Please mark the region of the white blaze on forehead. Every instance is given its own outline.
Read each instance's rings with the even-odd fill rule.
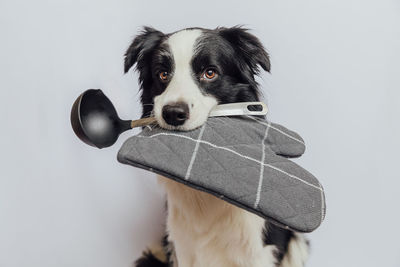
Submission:
[[[187,69],[190,65],[194,52],[196,41],[202,34],[201,30],[194,29],[192,30],[183,30],[173,34],[168,38],[167,42],[169,46],[172,53],[175,65],[175,72],[178,72],[183,69]]]
[[[168,102],[184,101],[188,104],[192,101],[194,97],[198,97],[201,92],[193,77],[191,62],[193,57],[197,39],[201,36],[202,32],[196,29],[194,30],[183,30],[173,34],[168,38],[166,42],[170,49],[174,63],[174,67],[171,74],[172,78],[162,96],[163,104],[169,104]]]

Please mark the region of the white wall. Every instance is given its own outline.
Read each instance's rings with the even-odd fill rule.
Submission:
[[[137,118],[140,113],[136,77],[122,74],[123,53],[141,25],[150,25],[167,32],[190,26],[214,27],[241,24],[253,29],[271,53],[273,75],[263,75],[261,82],[271,111],[271,119],[299,132],[305,139],[308,146],[307,152],[298,162],[317,176],[326,188],[328,210],[326,220],[320,228],[310,235],[313,251],[309,266],[400,266],[399,224],[400,176],[397,172],[399,158],[400,72],[400,3],[394,0],[368,1],[210,1],[107,1],[103,0],[65,1],[38,0],[34,1],[1,0],[0,5],[0,84],[1,88],[0,189],[0,267],[46,267],[59,266],[90,267],[129,266],[146,245],[156,241],[162,232],[163,210],[163,196],[152,174],[119,164],[115,158],[120,144],[133,132],[124,134],[113,148],[98,150],[84,145],[74,135],[69,124],[69,111],[74,98],[86,88],[102,88],[112,100],[123,118]]]

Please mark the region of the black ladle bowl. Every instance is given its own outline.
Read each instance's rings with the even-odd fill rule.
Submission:
[[[109,147],[115,143],[121,133],[132,128],[132,120],[124,120],[120,119],[112,103],[104,94],[101,89],[89,89],[84,92],[77,98],[72,107],[71,112],[71,121],[72,127],[76,135],[84,142],[89,145],[99,148]]]

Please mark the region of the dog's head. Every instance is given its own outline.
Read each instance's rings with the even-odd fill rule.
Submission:
[[[164,34],[152,28],[145,27],[142,33],[135,38],[125,54],[125,73],[135,64],[139,74],[139,80],[142,92],[141,99],[143,107],[143,118],[153,113],[161,127],[170,129],[189,130],[199,127],[205,122],[211,109],[218,104],[249,101],[258,101],[258,95],[257,84],[254,77],[259,71],[259,65],[266,71],[270,71],[270,64],[268,55],[259,40],[245,29],[239,27],[227,28],[218,28],[214,30],[195,28],[186,29],[169,34]]]

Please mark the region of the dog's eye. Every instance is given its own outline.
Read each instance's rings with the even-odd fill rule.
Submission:
[[[165,71],[161,72],[160,71],[159,76],[160,80],[164,82],[168,80],[169,76],[169,73]]]
[[[217,74],[215,70],[211,69],[206,69],[201,78],[205,80],[212,80],[216,78],[217,76]]]

